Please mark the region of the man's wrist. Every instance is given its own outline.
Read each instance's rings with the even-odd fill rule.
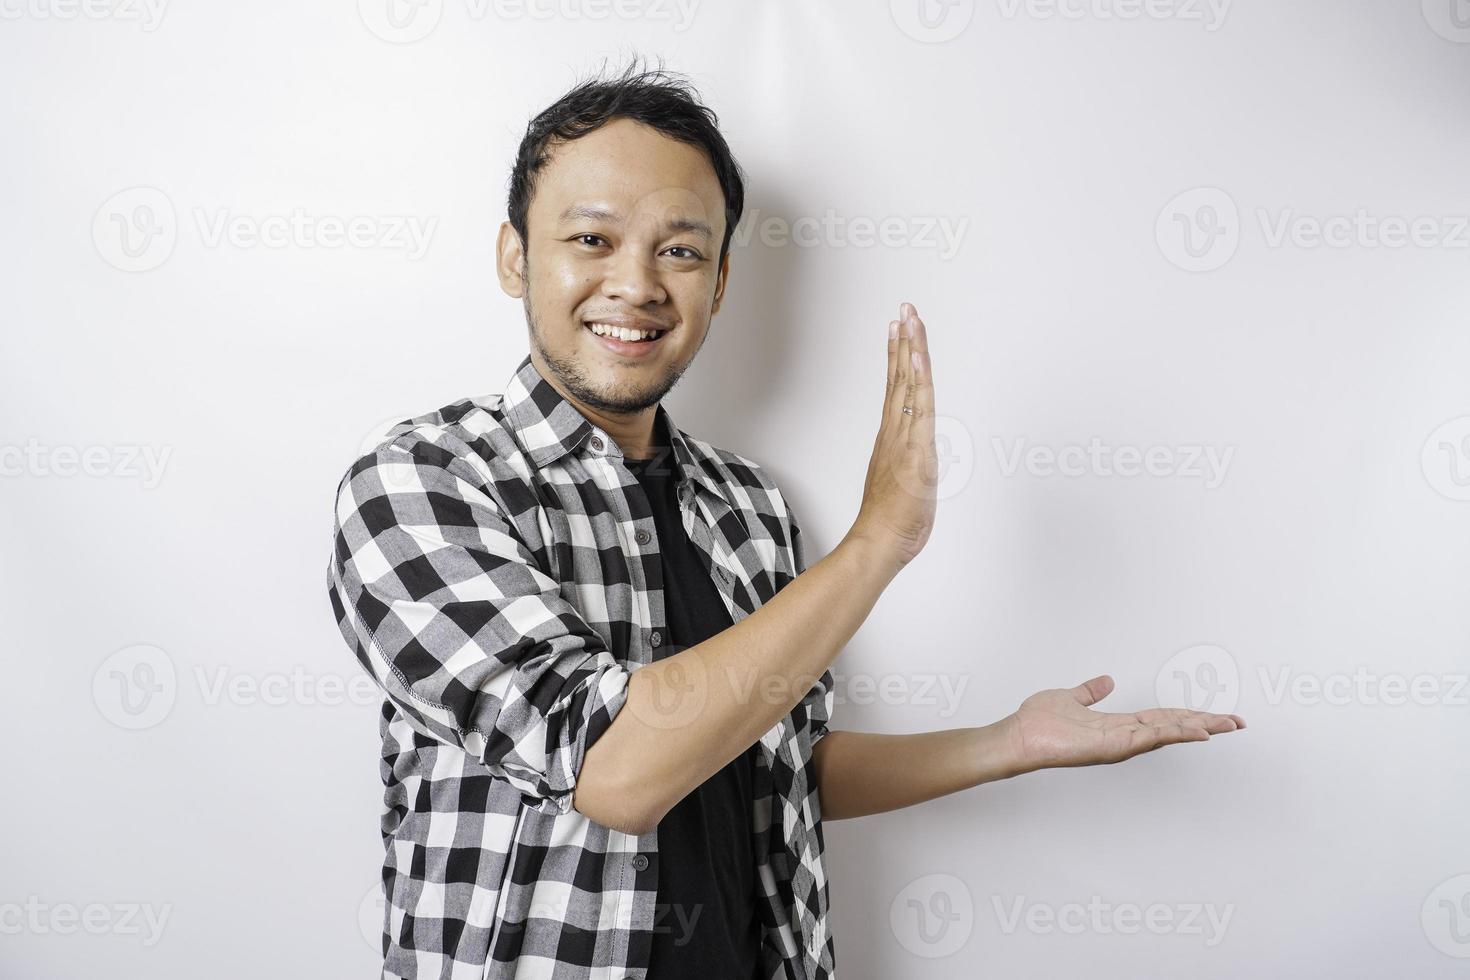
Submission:
[[[896,554],[895,550],[873,535],[861,532],[854,528],[840,541],[835,550],[840,549],[855,556],[857,565],[865,570],[879,570],[885,579],[885,584],[893,579],[903,567],[903,563]]]
[[[1001,780],[1032,771],[1036,768],[1027,764],[1021,750],[1021,744],[1015,726],[1014,714],[987,725],[972,729],[970,760],[976,784]]]

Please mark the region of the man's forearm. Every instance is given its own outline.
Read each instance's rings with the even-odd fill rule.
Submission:
[[[821,816],[825,820],[858,817],[902,808],[1025,771],[1019,763],[1007,720],[981,727],[895,735],[832,730],[813,749],[813,764],[820,795]]]
[[[753,744],[801,701],[858,629],[898,570],[885,550],[851,534],[832,551],[790,582],[755,612],[706,641],[632,672],[625,702],[614,721],[587,751],[574,794],[573,806],[596,821],[630,832],[645,833],[676,803]]]

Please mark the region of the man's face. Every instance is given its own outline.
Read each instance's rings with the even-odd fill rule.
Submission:
[[[553,147],[550,161],[541,171],[528,209],[525,253],[508,222],[501,227],[498,271],[505,292],[524,299],[534,354],[567,392],[595,411],[615,415],[636,413],[654,406],[673,387],[701,347],[722,297],[729,263],[716,267],[725,224],[724,196],[710,163],[701,149],[676,141],[637,121],[616,119],[581,139]],[[653,340],[628,342],[597,336],[590,324],[603,321],[664,331]]]

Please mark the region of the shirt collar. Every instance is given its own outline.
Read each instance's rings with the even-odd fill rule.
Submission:
[[[502,405],[522,448],[538,468],[549,465],[567,454],[580,450],[585,442],[597,437],[604,448],[588,450],[610,455],[621,455],[621,449],[608,433],[585,416],[540,374],[528,352],[503,388]],[[717,495],[723,495],[718,482],[702,466],[693,446],[673,421],[666,407],[660,402],[656,407],[655,427],[662,423],[672,445],[681,484],[690,480],[700,483]]]

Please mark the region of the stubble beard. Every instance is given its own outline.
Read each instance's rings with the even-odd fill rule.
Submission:
[[[548,349],[534,312],[528,276],[524,280],[524,309],[532,345],[564,388],[583,403],[597,411],[610,414],[635,414],[657,405],[681,379],[689,364],[674,370],[647,387],[614,384],[611,391],[607,386],[598,386],[584,369],[581,363],[572,357],[557,357]],[[578,329],[586,329],[579,324]]]

